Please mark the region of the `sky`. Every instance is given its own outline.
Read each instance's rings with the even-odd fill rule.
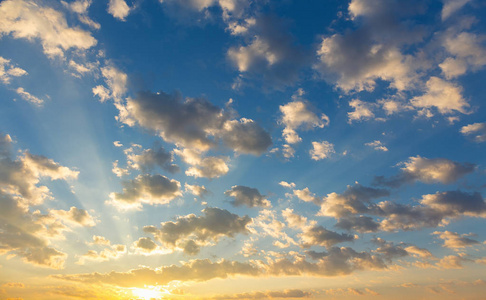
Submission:
[[[486,291],[486,203],[485,199],[486,177],[486,2],[478,0],[352,0],[348,1],[190,0],[2,0],[0,10],[0,299],[317,299],[483,299]]]

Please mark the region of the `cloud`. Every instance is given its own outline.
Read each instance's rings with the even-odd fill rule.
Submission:
[[[312,143],[313,149],[310,150],[309,153],[311,155],[311,159],[316,160],[321,160],[327,158],[333,153],[335,153],[334,146],[333,144],[326,141],[321,142],[317,142],[315,141],[313,142]]]
[[[281,181],[280,183],[279,181],[279,185],[283,186],[281,187],[290,188],[295,188],[296,184],[295,186],[295,183],[291,182],[289,183],[285,181]]]
[[[109,65],[100,69],[105,82],[108,87],[109,88],[99,85],[92,89],[93,94],[99,97],[102,103],[108,99],[113,99],[116,104],[120,102],[122,97],[127,91],[127,84],[128,78],[127,74],[112,65]],[[123,119],[127,117],[121,113],[126,112],[122,110],[119,117]],[[123,109],[122,104],[116,105],[118,109]]]
[[[77,208],[73,206],[68,211],[62,210],[51,210],[50,213],[59,219],[72,224],[88,227],[92,227],[96,225],[96,223],[92,216],[85,210]]]
[[[176,198],[182,195],[180,182],[176,180],[168,178],[162,175],[156,174],[157,175],[144,174],[136,177],[134,180],[122,181],[123,190],[121,193],[115,192],[110,194],[110,199],[109,203],[118,207],[129,209],[131,208],[140,209],[142,204],[156,205],[159,204],[167,204]]]
[[[307,298],[313,295],[312,293],[297,289],[288,289],[281,291],[270,291],[258,292],[244,293],[229,295],[215,296],[210,299],[271,299],[276,298],[280,299],[289,298]]]
[[[460,131],[463,135],[468,136],[472,135],[474,136],[474,140],[479,143],[484,142],[486,141],[486,123],[474,123],[462,127]]]
[[[92,261],[99,262],[117,259],[126,254],[126,246],[118,244],[119,245],[113,245],[106,248],[99,252],[94,250],[90,250],[86,253],[80,257],[76,263],[80,265],[84,265],[88,261]]]
[[[425,95],[413,97],[410,101],[413,106],[419,108],[427,108],[436,107],[440,114],[450,114],[456,111],[465,114],[469,113],[467,109],[470,106],[462,96],[462,88],[458,86],[437,77],[432,76],[426,83],[426,90]]]
[[[261,195],[258,189],[239,185],[235,185],[229,190],[224,193],[227,196],[232,197],[235,199],[230,203],[234,206],[240,206],[245,205],[249,207],[270,207],[271,205],[270,201],[266,200],[264,195]]]
[[[179,167],[173,163],[173,157],[171,153],[167,152],[164,148],[160,146],[154,145],[152,148],[143,150],[140,154],[137,154],[137,147],[133,146],[129,148],[124,151],[127,157],[128,168],[142,171],[144,173],[148,173],[154,170],[157,166],[164,170],[169,172],[174,173],[179,171]]]
[[[283,130],[282,135],[286,143],[291,144],[295,144],[301,141],[301,139],[295,130],[302,128],[308,130],[315,127],[322,128],[329,125],[329,119],[325,114],[317,115],[313,110],[309,103],[300,98],[304,94],[304,90],[298,90],[296,94],[292,97],[294,101],[288,103],[284,105],[279,106],[279,109],[282,114],[279,122],[286,127]]]
[[[264,152],[271,144],[271,139],[268,133],[253,121],[249,119],[232,120],[230,114],[222,109],[201,98],[187,98],[184,102],[179,94],[171,95],[161,92],[154,94],[147,92],[141,92],[134,98],[128,98],[125,109],[128,117],[119,118],[131,126],[136,122],[143,127],[155,131],[166,141],[171,142],[181,147],[202,151],[206,151],[217,146],[220,140],[228,147],[237,152],[258,155]]]
[[[323,200],[319,214],[322,216],[328,216],[336,218],[341,218],[350,216],[356,214],[360,214],[373,212],[375,208],[374,205],[368,206],[373,199],[384,197],[389,195],[389,191],[382,189],[377,189],[363,186],[359,184],[353,186],[349,186],[341,195],[334,192],[327,195]]]
[[[444,22],[447,19],[457,11],[461,9],[464,6],[472,0],[441,0],[443,1],[443,5],[441,13],[441,17]]]
[[[350,216],[340,219],[335,225],[335,227],[349,231],[356,231],[362,233],[376,232],[380,229],[380,224],[371,217],[367,216]]]
[[[299,199],[306,202],[312,202],[316,204],[317,205],[321,205],[323,201],[321,198],[315,196],[315,194],[311,192],[310,191],[308,187],[305,188],[301,190],[293,190],[293,195],[294,195]]]
[[[62,1],[61,2],[66,8],[72,12],[77,14],[79,21],[85,24],[94,29],[100,29],[100,24],[96,22],[89,18],[88,14],[88,10],[93,1],[90,0],[77,0],[69,3]]]
[[[314,69],[326,80],[334,84],[346,93],[352,91],[373,90],[377,80],[382,80],[390,83],[389,87],[401,91],[413,87],[417,78],[416,69],[418,68],[417,59],[410,55],[404,54],[400,51],[404,44],[408,44],[418,41],[422,38],[423,33],[421,28],[410,23],[410,17],[423,13],[424,5],[416,1],[411,2],[387,1],[353,0],[348,7],[349,15],[356,26],[355,30],[322,38],[321,43],[317,51],[318,62],[314,64]]]
[[[303,232],[300,236],[303,243],[303,247],[307,248],[313,246],[323,246],[329,248],[334,245],[339,243],[351,241],[355,240],[355,236],[343,233],[342,235],[338,233],[327,229],[319,225],[320,226],[309,227],[311,228],[305,228]]]
[[[20,77],[28,74],[27,71],[15,66],[9,59],[6,59],[0,56],[0,81],[4,83],[5,84],[9,84],[12,78],[15,77]]]
[[[174,265],[162,267],[155,270],[146,268],[135,269],[127,272],[112,272],[104,274],[97,273],[87,274],[59,275],[52,275],[55,278],[78,282],[93,283],[103,283],[116,286],[125,287],[138,287],[142,288],[148,285],[166,284],[175,280],[182,281],[194,281],[198,282],[205,281],[216,278],[226,278],[237,275],[257,275],[259,271],[258,267],[253,264],[233,261],[221,260],[217,262],[212,262],[207,259],[202,260],[192,260],[182,263],[180,266]]]
[[[381,185],[395,188],[407,183],[412,183],[416,181],[420,181],[426,183],[434,183],[438,182],[444,184],[449,184],[474,171],[476,167],[476,165],[469,163],[460,163],[442,158],[430,159],[423,157],[418,156],[414,157],[410,157],[408,161],[399,164],[404,166],[399,174],[388,178],[381,176],[375,177],[374,182],[375,185]]]
[[[251,218],[247,216],[241,217],[223,209],[209,207],[202,210],[204,215],[199,217],[193,214],[185,216],[178,217],[175,222],[172,221],[162,222],[160,228],[153,226],[145,226],[143,230],[147,233],[153,234],[155,239],[160,242],[166,247],[170,249],[178,248],[189,254],[194,254],[199,252],[199,246],[204,246],[212,242],[216,242],[223,237],[229,237],[231,238],[240,233],[244,234],[248,233],[247,225],[251,222]],[[189,242],[189,246],[196,246],[197,251],[186,248]]]
[[[58,56],[64,57],[64,52],[70,49],[81,50],[85,50],[90,48],[97,44],[96,39],[92,37],[90,33],[81,29],[68,26],[65,16],[60,12],[48,7],[44,7],[39,4],[27,1],[19,0],[7,0],[0,3],[0,17],[3,21],[0,25],[0,34],[5,35],[10,35],[14,38],[32,40],[38,39],[41,43],[45,54],[52,58]]]
[[[13,194],[22,196],[23,200],[30,204],[41,204],[45,199],[50,197],[50,190],[45,186],[37,186],[41,179],[45,177],[55,180],[65,180],[77,178],[79,173],[68,168],[60,165],[52,160],[45,157],[31,154],[27,151],[23,152],[22,155],[13,160],[11,157],[11,139],[9,135],[0,135],[0,170],[0,190]]]
[[[109,240],[102,236],[98,236],[94,235],[92,244],[97,245],[103,245],[107,246],[111,245],[111,242]]]
[[[463,263],[465,262],[469,262],[472,260],[460,255],[450,255],[442,258],[436,265],[438,267],[444,269],[462,269],[463,267]]]
[[[120,20],[121,21],[125,21],[125,19],[129,14],[131,9],[126,3],[124,0],[110,0],[108,6],[108,13],[109,13],[114,17]]]
[[[34,96],[28,92],[23,89],[25,88],[20,87],[15,90],[18,95],[23,99],[35,105],[40,106],[44,103],[44,100],[41,99]]]
[[[157,244],[154,243],[152,239],[147,237],[142,237],[144,238],[139,238],[139,240],[134,243],[134,246],[139,249],[140,249],[145,252],[149,253],[157,249]]]
[[[200,151],[187,149],[180,150],[178,149],[174,149],[174,152],[182,158],[184,162],[185,162],[192,166],[186,170],[185,174],[189,176],[211,178],[217,178],[228,173],[229,169],[228,165],[225,163],[230,159],[227,157],[203,157]]]
[[[378,214],[386,218],[381,223],[381,229],[386,231],[405,230],[413,230],[425,227],[436,227],[442,223],[448,224],[447,219],[459,218],[465,216],[479,217],[483,218],[486,217],[486,204],[480,193],[475,192],[471,194],[459,191],[449,191],[424,195],[420,201],[421,205],[413,206],[398,204],[386,201],[378,204],[379,209]]]
[[[373,118],[375,116],[373,112],[372,113],[372,109],[375,105],[371,103],[364,102],[358,99],[354,99],[349,102],[349,106],[353,108],[355,110],[351,112],[348,112],[348,123],[351,123],[350,124],[354,121],[358,121],[367,120]]]
[[[442,232],[436,231],[432,234],[436,235],[444,241],[443,247],[454,249],[464,248],[469,246],[473,246],[474,245],[479,244],[479,242],[473,239],[469,238],[469,236],[476,236],[473,234],[459,234],[454,232],[446,231]]]
[[[477,70],[486,65],[486,48],[480,44],[485,41],[485,36],[479,36],[473,33],[465,32],[456,33],[453,31],[448,31],[442,41],[444,49],[454,57],[447,57],[439,66],[447,79],[451,79],[457,77],[466,73],[468,69]]]
[[[388,148],[384,146],[382,142],[378,140],[375,140],[375,141],[367,143],[365,143],[366,146],[373,147],[375,150],[380,151],[387,152],[388,150]]]
[[[196,196],[203,198],[211,193],[211,192],[204,187],[205,186],[191,185],[185,182],[185,191],[190,193]]]
[[[21,257],[25,262],[40,266],[58,269],[63,268],[66,257],[66,254],[48,246],[49,242],[46,238],[48,229],[44,223],[38,219],[38,215],[33,214],[29,212],[28,206],[21,202],[21,199],[12,197],[0,190],[0,230],[2,233],[0,236],[0,255],[7,254]]]

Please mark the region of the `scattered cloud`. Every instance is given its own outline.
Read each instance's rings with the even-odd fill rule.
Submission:
[[[312,143],[313,149],[311,149],[309,153],[311,157],[311,159],[316,160],[320,160],[328,158],[331,154],[335,153],[334,146],[333,144],[326,141],[319,142],[315,141],[313,142]]]
[[[261,195],[258,189],[254,188],[246,187],[248,186],[235,185],[229,190],[225,192],[225,196],[226,195],[235,199],[230,203],[234,206],[240,206],[245,205],[249,207],[270,207],[271,205],[270,201],[266,199],[264,195]]]
[[[462,127],[460,132],[464,135],[467,136],[473,135],[475,141],[479,143],[484,142],[486,141],[486,123],[474,123]]]
[[[160,204],[167,204],[176,198],[182,195],[180,182],[176,180],[168,178],[162,175],[157,174],[155,175],[146,174],[144,175],[139,175],[134,179],[126,181],[122,181],[123,190],[121,193],[115,192],[110,194],[110,198],[109,203],[123,209],[140,209],[143,204],[155,205]]]
[[[162,222],[160,228],[153,226],[144,226],[143,231],[154,235],[155,240],[160,242],[166,247],[170,249],[180,249],[188,254],[193,255],[198,253],[200,246],[204,246],[217,241],[223,237],[229,237],[231,238],[240,233],[244,234],[248,233],[247,225],[251,222],[251,218],[247,216],[241,217],[223,209],[209,207],[202,210],[203,216],[197,216],[193,214],[179,217],[174,221]]]
[[[97,45],[96,39],[88,32],[78,28],[69,27],[65,17],[62,13],[52,8],[43,6],[29,1],[17,0],[7,0],[0,3],[0,17],[3,21],[0,25],[0,32],[4,35],[10,35],[14,38],[31,40],[40,40],[45,54],[52,58],[58,56],[63,57],[65,51],[72,49],[79,50],[85,50]]]
[[[473,246],[474,245],[479,244],[479,242],[473,239],[472,239],[468,237],[475,236],[474,234],[459,234],[454,232],[448,231],[441,232],[437,231],[436,231],[432,234],[437,235],[440,239],[444,240],[443,248],[444,247],[454,249],[464,248],[469,246]]]
[[[108,6],[108,13],[109,13],[114,17],[121,21],[125,21],[125,19],[129,14],[131,9],[124,0],[110,0]]]
[[[381,176],[375,177],[374,184],[386,186],[395,188],[408,183],[412,183],[416,181],[420,181],[426,183],[436,183],[449,184],[472,172],[476,169],[476,165],[469,163],[461,163],[442,158],[430,159],[419,156],[414,157],[410,157],[408,161],[403,162],[399,164],[404,166],[399,174],[388,178]]]
[[[365,145],[373,148],[378,151],[388,152],[388,148],[385,146],[384,146],[382,142],[378,140],[375,140],[375,141],[367,143],[365,143]]]

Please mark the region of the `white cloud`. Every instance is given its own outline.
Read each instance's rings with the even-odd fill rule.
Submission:
[[[45,54],[52,58],[56,56],[64,56],[64,52],[70,49],[85,50],[90,48],[97,44],[96,39],[92,37],[90,33],[81,29],[68,26],[65,16],[60,12],[48,7],[44,7],[39,4],[22,0],[7,0],[0,3],[0,18],[2,21],[0,24],[0,33],[4,35],[10,35],[15,38],[31,40],[40,39]]]
[[[436,231],[432,234],[437,235],[440,239],[444,240],[443,248],[444,247],[454,249],[464,248],[467,247],[479,244],[479,242],[475,240],[470,238],[472,236],[476,236],[473,234],[459,234],[454,232],[446,231],[442,232]]]
[[[282,134],[287,144],[295,144],[301,141],[301,139],[297,133],[296,130],[300,128],[309,129],[317,127],[322,128],[329,125],[329,119],[325,114],[317,115],[306,101],[299,98],[304,94],[304,90],[298,90],[296,94],[293,97],[293,101],[278,107],[282,115],[279,122],[285,126]]]
[[[348,112],[348,123],[351,123],[350,124],[354,121],[360,121],[370,119],[374,117],[375,116],[372,110],[375,106],[375,104],[373,103],[364,102],[358,99],[354,99],[349,102],[349,106],[353,108],[355,110],[351,112]]]
[[[380,151],[387,152],[388,150],[389,149],[385,146],[384,146],[382,142],[378,140],[375,140],[375,141],[367,143],[365,143],[366,146],[373,147],[375,150]]]
[[[28,92],[23,89],[25,88],[20,87],[16,89],[17,94],[23,99],[35,105],[40,106],[44,103],[44,100],[41,99],[34,96]]]
[[[206,186],[191,185],[187,183],[185,183],[185,191],[190,193],[196,196],[204,198],[206,195],[210,194],[210,190],[209,192],[205,187]]]
[[[100,24],[96,22],[89,18],[88,14],[88,10],[93,1],[90,0],[77,0],[69,3],[62,1],[61,2],[64,6],[72,12],[77,14],[78,15],[78,19],[83,23],[94,29],[100,29]]]
[[[192,166],[186,170],[185,174],[189,176],[200,177],[213,178],[217,178],[228,173],[229,169],[226,163],[229,158],[227,157],[203,157],[201,153],[198,151],[187,149],[180,150],[178,149],[174,149],[174,152],[182,158],[184,162],[185,162]]]
[[[26,71],[20,68],[15,66],[9,59],[6,59],[0,56],[0,81],[1,81],[5,84],[9,84],[12,78],[14,77],[18,77],[26,75],[27,73]]]
[[[124,0],[110,0],[108,6],[108,12],[114,17],[122,21],[125,21],[125,19],[129,14],[131,9]]]
[[[327,158],[332,154],[335,153],[334,146],[333,144],[326,141],[319,142],[315,141],[313,142],[312,143],[313,149],[310,150],[309,154],[311,155],[311,159],[316,160],[321,160]]]
[[[88,227],[92,227],[96,225],[96,223],[92,216],[85,210],[77,208],[73,206],[68,211],[62,210],[51,210],[49,213],[63,221],[67,222],[71,224],[83,226]]]
[[[470,106],[462,96],[462,88],[458,86],[437,77],[432,76],[426,83],[426,93],[421,96],[417,96],[411,99],[411,103],[414,107],[421,108],[427,108],[436,107],[440,114],[449,114],[457,111],[465,114],[469,113],[467,109]]]
[[[485,142],[486,140],[486,123],[474,123],[462,127],[460,132],[464,135],[469,136],[469,135],[473,135],[474,136],[474,140],[479,143],[481,142]]]

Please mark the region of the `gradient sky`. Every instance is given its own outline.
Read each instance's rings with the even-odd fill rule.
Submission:
[[[486,2],[478,0],[353,0],[349,1],[187,0],[34,0],[4,0],[0,2],[0,268],[0,299],[482,299],[486,291],[486,202],[484,196],[486,185]]]

